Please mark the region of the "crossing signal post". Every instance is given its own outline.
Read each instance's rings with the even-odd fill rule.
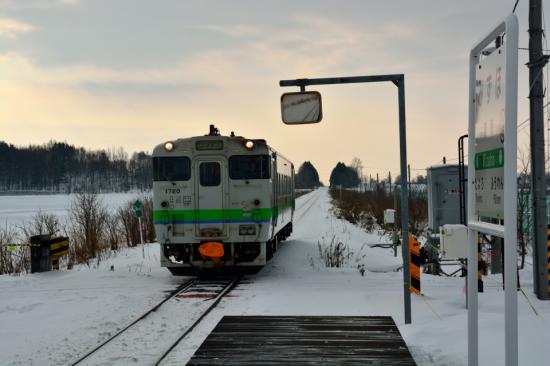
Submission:
[[[142,218],[143,216],[142,203],[139,199],[134,202],[134,213],[138,221],[140,236],[140,242],[142,245],[142,257],[144,258],[143,236],[142,227]]]

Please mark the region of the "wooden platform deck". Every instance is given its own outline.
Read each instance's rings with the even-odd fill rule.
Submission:
[[[319,316],[224,316],[186,365],[283,365],[287,366],[300,365],[368,365],[401,366],[416,365],[396,325],[391,317]]]

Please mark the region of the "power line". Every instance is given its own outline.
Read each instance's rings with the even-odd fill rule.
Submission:
[[[529,125],[524,125],[531,120],[529,119],[531,118],[528,118],[525,120],[517,126],[518,131],[526,126],[528,126]],[[550,101],[548,101],[543,107],[543,109],[548,107],[550,105]]]

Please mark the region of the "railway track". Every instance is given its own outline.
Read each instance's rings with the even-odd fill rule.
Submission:
[[[220,302],[228,293],[238,285],[242,276],[228,278],[192,278],[181,285],[168,296],[130,323],[69,364],[70,366],[85,365],[104,365],[133,363],[157,365],[161,365],[171,353]],[[159,323],[151,320],[152,317],[167,319],[179,314],[186,318],[192,312],[192,320],[184,325],[177,327],[178,332],[165,331],[154,329]],[[314,192],[303,204],[296,221],[301,220],[319,199],[319,192]],[[159,342],[155,342],[147,336],[156,331],[165,335],[172,334],[179,334],[177,338],[162,342],[163,348],[158,347]],[[145,357],[139,355],[145,343],[157,345],[155,352],[148,352]],[[145,338],[138,336],[144,334],[143,330],[147,330]],[[165,349],[159,356],[159,349]],[[166,323],[160,323],[161,329]]]
[[[219,303],[229,292],[237,286],[242,276],[211,278],[194,278],[184,283],[163,300],[126,326],[68,365],[74,366],[79,365],[122,365],[130,363],[149,364],[159,365],[162,361]]]
[[[313,206],[317,201],[320,196],[319,190],[315,190],[317,191],[312,192],[310,197],[301,205],[301,208],[299,212],[297,212],[295,219],[296,222],[300,221],[307,213]]]
[[[219,293],[216,297],[212,299],[213,301],[208,307],[201,315],[184,333],[180,335],[176,341],[171,344],[169,348],[165,351],[155,364],[155,366],[161,365],[165,359],[169,356],[172,351],[203,319],[207,316],[210,311],[216,307],[223,298],[226,295],[234,288],[235,288],[240,281],[241,277],[239,276],[228,283]]]

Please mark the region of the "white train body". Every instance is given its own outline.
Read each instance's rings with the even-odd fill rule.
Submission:
[[[248,140],[238,136],[219,136],[212,126],[210,135],[180,139],[156,146],[153,152],[154,181],[153,186],[154,222],[157,241],[161,244],[161,265],[168,268],[175,274],[188,274],[200,269],[219,267],[262,267],[276,249],[278,241],[283,240],[292,232],[292,222],[294,210],[294,169],[293,164],[268,146],[264,140]],[[206,243],[216,243],[219,247],[223,246],[223,256],[219,258],[205,257],[199,248]]]

